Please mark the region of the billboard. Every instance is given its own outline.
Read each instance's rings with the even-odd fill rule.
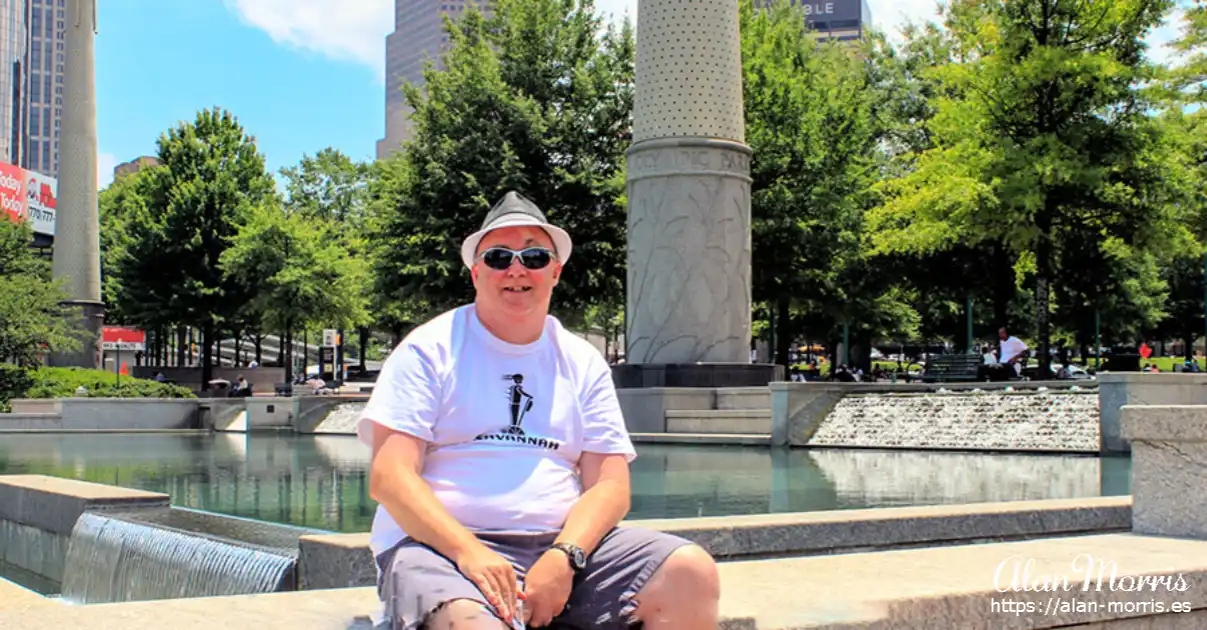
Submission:
[[[804,14],[805,22],[812,28],[819,31],[829,31],[855,29],[865,26],[870,20],[867,4],[867,0],[788,0],[789,4],[797,7]],[[766,7],[772,6],[777,0],[761,0],[761,6]]]
[[[16,221],[28,220],[35,233],[53,236],[55,232],[55,219],[57,207],[57,180],[35,172],[26,170],[11,164],[0,163],[0,210],[9,220]]]

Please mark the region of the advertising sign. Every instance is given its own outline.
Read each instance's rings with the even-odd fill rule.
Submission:
[[[124,327],[104,326],[102,333],[102,350],[120,350],[145,351],[146,332],[142,330]]]
[[[326,347],[334,347],[339,345],[339,341],[338,330],[334,329],[324,329],[322,336],[322,345]]]
[[[55,232],[55,218],[57,207],[57,180],[35,172],[26,170],[11,164],[0,163],[0,213],[12,221],[28,220],[33,230],[38,233],[53,236]]]
[[[862,25],[865,21],[865,8],[864,3],[868,0],[789,0],[789,4],[798,7],[804,15],[806,23],[815,28],[819,27],[823,30],[834,27],[833,23],[843,24],[843,28],[850,28]],[[774,5],[774,0],[762,0],[761,5],[766,7]]]
[[[25,170],[10,164],[0,163],[0,211],[10,220],[17,222],[24,221],[26,214]]]
[[[57,180],[36,172],[26,171],[26,214],[35,232],[53,236],[55,232],[55,220],[57,204]]]

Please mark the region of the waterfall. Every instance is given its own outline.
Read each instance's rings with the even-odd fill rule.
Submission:
[[[328,414],[312,431],[317,434],[325,433],[330,434],[355,434],[360,415],[364,409],[366,402],[342,403],[334,406]]]
[[[877,394],[851,395],[842,399],[820,425],[808,443],[812,446],[925,449],[1097,452],[1100,447],[1098,397],[1095,391],[1027,392],[978,390],[919,394]]]
[[[234,541],[164,527],[113,514],[86,512],[76,522],[68,549],[62,584],[62,598],[69,603],[86,604],[263,593],[284,590],[292,583],[295,558],[284,549],[276,550],[239,544]]]

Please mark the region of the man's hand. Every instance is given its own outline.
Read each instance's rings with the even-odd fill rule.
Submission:
[[[545,553],[532,565],[527,574],[523,596],[526,624],[533,627],[543,627],[548,625],[554,617],[563,611],[571,594],[574,574],[567,557],[560,551],[553,549]]]
[[[459,571],[477,585],[502,618],[509,622],[513,619],[517,609],[518,587],[514,566],[504,557],[482,544],[472,546],[455,560]]]

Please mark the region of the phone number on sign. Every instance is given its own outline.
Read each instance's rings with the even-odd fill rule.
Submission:
[[[1015,600],[1007,598],[992,598],[991,603],[991,613],[1023,615],[1041,614],[1046,616],[1077,613],[1138,613],[1157,614],[1190,612],[1192,608],[1191,602],[1131,601],[1116,601],[1106,602],[1084,601],[1074,598],[1051,597],[1044,601],[1035,601]]]

